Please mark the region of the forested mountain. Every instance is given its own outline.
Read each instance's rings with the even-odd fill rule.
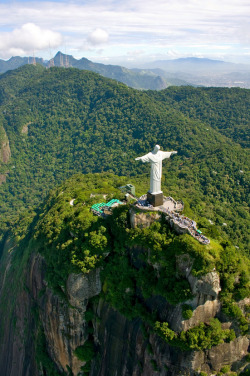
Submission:
[[[214,60],[203,58],[186,57],[188,58],[173,59],[171,60],[160,60],[148,63],[146,62],[140,66],[159,74],[162,71],[167,73],[168,77],[172,74],[172,76],[186,81],[190,83],[190,85],[196,86],[215,87],[233,87],[250,88],[250,70],[248,64],[240,64],[227,62],[219,60]],[[164,73],[160,75],[164,77]]]
[[[168,107],[170,106],[179,110],[190,118],[193,119],[199,119],[204,123],[211,126],[222,134],[244,147],[249,147],[250,143],[250,113],[249,90],[234,88],[201,88],[183,87],[179,88],[171,87],[158,93],[154,92],[150,93],[154,99],[161,101],[162,105]]]
[[[53,376],[110,376],[130,374],[150,376],[156,372],[166,376],[188,375],[197,376],[229,374],[230,368],[243,376],[248,376],[249,358],[248,352],[249,296],[249,215],[248,211],[249,177],[249,149],[246,136],[249,114],[250,91],[238,89],[202,89],[174,87],[161,91],[139,91],[90,71],[27,65],[0,76],[0,190],[1,197],[0,306],[0,366],[2,375]],[[211,240],[209,245],[203,245],[189,235],[173,232],[164,215],[137,207],[125,201],[104,218],[93,215],[91,208],[95,203],[113,198],[123,200],[124,196],[118,188],[127,183],[135,184],[137,196],[145,194],[149,187],[149,165],[136,162],[135,158],[151,151],[157,142],[165,150],[177,150],[178,154],[163,163],[162,187],[164,194],[185,201],[184,214],[196,221],[200,231]]]
[[[38,205],[49,189],[76,172],[113,172],[119,175],[134,176],[143,174],[148,180],[149,166],[136,163],[134,158],[151,150],[156,143],[160,144],[164,150],[178,150],[178,154],[164,167],[163,175],[164,192],[187,200],[195,217],[204,219],[202,225],[217,236],[227,233],[236,246],[247,248],[248,236],[247,230],[248,220],[247,204],[248,184],[248,152],[245,142],[245,132],[249,117],[248,107],[250,92],[246,90],[234,89],[215,89],[171,88],[159,93],[137,91],[115,81],[104,78],[95,73],[71,68],[67,69],[59,68],[44,69],[40,66],[32,66],[28,65],[2,75],[0,79],[0,118],[2,129],[2,149],[8,147],[8,138],[11,156],[7,161],[1,163],[2,181],[7,175],[7,182],[1,185],[1,222],[2,234],[21,213]],[[220,124],[224,115],[224,129]],[[235,111],[230,110],[233,102]],[[211,225],[209,219],[217,225]]]
[[[114,79],[136,89],[145,89],[160,90],[170,85],[184,85],[189,84],[184,80],[182,80],[167,74],[166,72],[159,72],[155,71],[138,69],[136,70],[129,69],[118,65],[107,65],[99,63],[95,63],[85,58],[76,59],[71,55],[67,55],[59,51],[51,61],[45,61],[41,58],[13,57],[7,61],[0,60],[0,73],[3,73],[9,70],[16,69],[26,64],[33,64],[34,59],[39,64],[47,68],[52,66],[65,67],[72,67],[80,69],[92,71],[100,74],[105,77]]]
[[[2,376],[110,376],[123,375],[150,376],[158,373],[163,376],[220,376],[224,374],[247,376],[250,358],[247,354],[249,343],[247,335],[249,320],[249,308],[247,297],[249,293],[249,260],[226,241],[212,239],[216,232],[211,233],[210,245],[203,245],[189,235],[175,233],[164,217],[149,209],[145,211],[124,200],[124,194],[118,188],[127,182],[127,177],[121,177],[108,173],[97,174],[76,174],[52,191],[39,209],[33,221],[21,237],[9,236],[6,240],[0,266],[0,364]],[[90,207],[95,203],[116,197],[121,204],[104,217],[94,215]],[[134,182],[138,193],[146,188],[141,178]]]

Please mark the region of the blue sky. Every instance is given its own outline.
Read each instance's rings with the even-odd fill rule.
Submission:
[[[171,59],[190,56],[197,57],[203,57],[228,61],[250,63],[250,0],[153,0],[135,0],[65,1],[61,0],[45,1],[14,1],[0,0],[0,58],[5,59],[18,55],[23,56],[34,55],[48,59],[60,50],[77,58],[85,57],[93,61],[130,66],[140,66],[150,61],[162,59]]]

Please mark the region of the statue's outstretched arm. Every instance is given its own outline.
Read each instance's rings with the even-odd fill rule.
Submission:
[[[144,164],[146,162],[150,162],[150,160],[148,154],[145,155],[140,157],[135,158],[135,160],[141,160]]]
[[[170,158],[171,156],[172,155],[177,153],[177,151],[173,151],[167,152],[162,151],[161,154],[162,160],[167,159],[165,158]]]

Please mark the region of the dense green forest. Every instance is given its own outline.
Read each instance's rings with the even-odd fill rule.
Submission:
[[[179,110],[190,118],[201,120],[203,123],[211,126],[222,134],[243,146],[249,148],[250,142],[250,113],[249,90],[237,88],[193,88],[189,86],[179,88],[175,87],[171,87],[165,90],[158,92],[148,92],[155,99],[159,100],[165,106],[171,106]]]
[[[9,229],[20,216],[23,224],[29,221],[36,213],[36,209],[50,189],[75,173],[110,172],[141,183],[137,186],[137,194],[147,193],[149,177],[149,166],[135,162],[134,158],[152,150],[156,143],[160,144],[163,150],[178,150],[178,155],[164,163],[162,184],[164,193],[185,201],[187,214],[191,214],[199,223],[200,227],[207,229],[207,233],[215,238],[224,238],[231,241],[234,246],[247,250],[249,239],[248,231],[249,225],[248,203],[249,159],[247,144],[247,127],[249,123],[249,115],[250,91],[241,89],[172,87],[161,92],[151,91],[137,91],[113,80],[107,79],[93,72],[59,68],[45,69],[39,65],[34,66],[28,65],[0,76],[0,124],[4,129],[10,142],[11,158],[7,164],[1,163],[0,174],[7,174],[7,182],[0,185],[1,199],[1,236]]]

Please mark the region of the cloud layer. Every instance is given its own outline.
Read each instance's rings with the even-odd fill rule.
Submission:
[[[17,28],[10,32],[2,32],[0,35],[0,49],[1,53],[7,57],[11,55],[16,55],[33,54],[33,52],[56,47],[60,46],[62,42],[62,37],[60,33],[52,31],[47,29],[43,29],[36,25],[32,23],[27,23],[18,28]]]
[[[0,5],[0,56],[10,57],[14,51],[20,50],[27,54],[31,49],[40,50],[47,50],[48,46],[55,47],[65,44],[80,55],[84,56],[85,52],[90,56],[96,54],[101,45],[104,57],[113,56],[129,56],[130,60],[134,52],[142,51],[142,55],[172,56],[171,54],[195,56],[213,54],[217,57],[227,54],[248,54],[250,50],[250,3],[245,0],[206,0],[202,2],[197,0],[158,0],[154,3],[150,0],[116,0],[94,1],[90,0],[69,2],[61,1],[52,1],[22,2],[21,0]]]
[[[108,42],[109,37],[108,33],[104,30],[100,28],[98,28],[96,29],[88,35],[87,39],[89,43],[95,46],[104,44]]]

